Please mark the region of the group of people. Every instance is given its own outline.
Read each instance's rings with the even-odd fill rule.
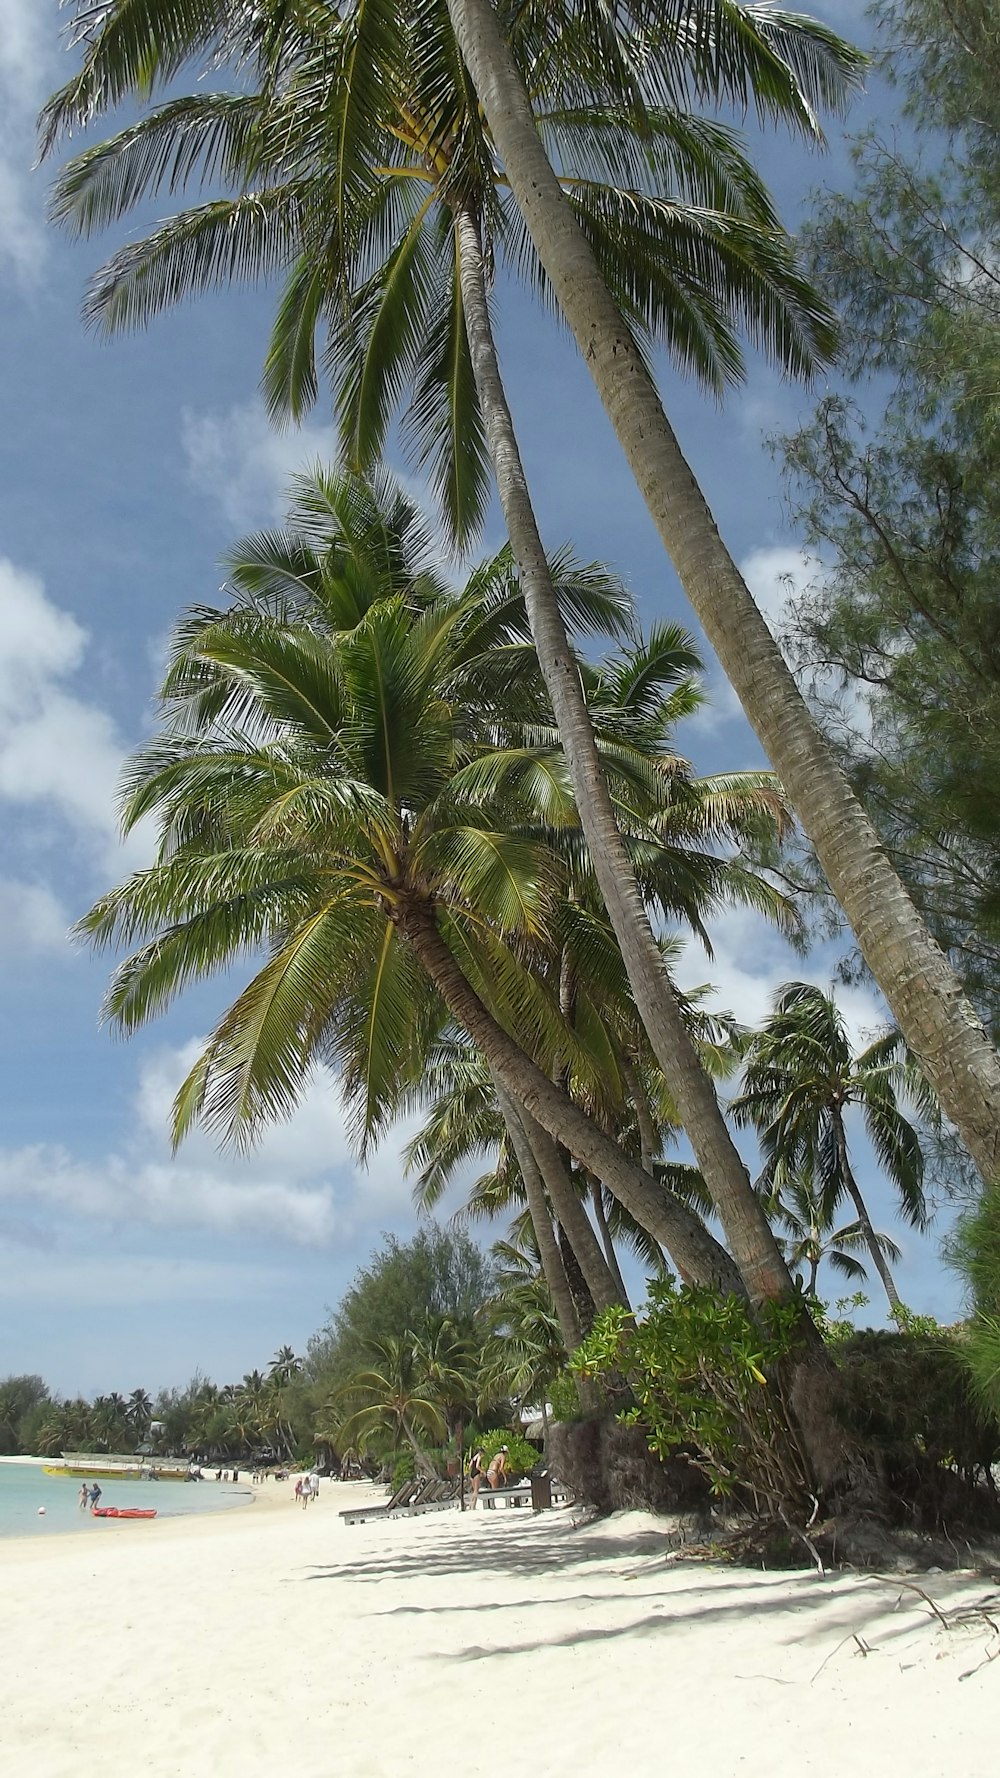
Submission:
[[[503,1444],[484,1468],[485,1454],[481,1449],[474,1452],[469,1465],[469,1477],[471,1485],[471,1508],[477,1505],[479,1490],[484,1477],[491,1489],[495,1490],[505,1485],[508,1477],[508,1447]]]
[[[78,1497],[78,1507],[81,1512],[98,1505],[103,1491],[97,1481],[91,1486],[84,1481],[81,1485]]]
[[[319,1499],[320,1485],[320,1475],[315,1471],[310,1474],[298,1477],[295,1484],[294,1495],[295,1499],[305,1510],[313,1499]]]

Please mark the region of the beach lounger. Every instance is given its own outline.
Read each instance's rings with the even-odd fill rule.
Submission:
[[[349,1524],[384,1518],[406,1506],[414,1499],[424,1485],[422,1481],[411,1478],[399,1487],[387,1502],[380,1505],[341,1510],[339,1515]]]

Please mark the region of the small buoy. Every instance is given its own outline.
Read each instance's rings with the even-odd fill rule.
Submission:
[[[44,1516],[46,1512],[46,1508],[44,1506],[40,1506],[37,1510],[39,1516]]]

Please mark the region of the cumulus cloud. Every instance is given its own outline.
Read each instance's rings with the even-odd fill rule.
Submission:
[[[36,882],[25,882],[10,878],[0,878],[0,955],[14,956],[28,952],[62,951],[72,919],[47,884]]]
[[[31,170],[35,154],[35,116],[46,93],[55,80],[58,10],[40,0],[3,0],[0,27],[0,274],[12,275],[23,288],[36,284],[42,272],[47,249],[42,176]]]
[[[280,432],[272,428],[259,401],[235,405],[222,414],[183,412],[181,441],[190,480],[198,490],[219,504],[228,522],[239,531],[273,522],[283,513],[289,480],[318,461],[328,462],[336,457],[336,442],[332,428],[309,425]]]
[[[747,909],[727,909],[710,923],[714,956],[709,960],[695,939],[687,939],[673,975],[685,992],[710,983],[712,992],[706,1004],[711,1011],[730,1013],[747,1026],[759,1025],[770,1012],[776,990],[790,980],[810,982],[835,997],[854,1047],[864,1047],[889,1023],[884,1007],[874,989],[833,983],[836,956],[832,950],[814,950],[804,958],[793,951],[781,934]]]
[[[78,693],[72,683],[85,665],[90,636],[71,614],[57,607],[47,596],[40,580],[0,557],[0,801],[68,828],[87,856],[103,873],[147,862],[151,847],[149,831],[137,831],[123,848],[119,836],[116,804],[118,781],[127,745],[110,713]]]
[[[118,1149],[96,1160],[79,1158],[60,1146],[40,1144],[0,1152],[0,1197],[19,1214],[57,1212],[100,1222],[262,1237],[297,1246],[325,1246],[362,1226],[408,1207],[411,1187],[403,1178],[400,1150],[413,1125],[399,1125],[366,1169],[359,1168],[352,1155],[336,1081],[327,1074],[318,1072],[294,1118],[269,1130],[258,1146],[245,1156],[219,1152],[204,1132],[195,1132],[175,1158],[170,1155],[168,1136],[172,1098],[201,1048],[197,1040],[177,1048],[165,1047],[143,1061],[134,1098],[132,1129]]]

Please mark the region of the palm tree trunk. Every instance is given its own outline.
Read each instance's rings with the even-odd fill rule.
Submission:
[[[834,1114],[835,1138],[841,1175],[847,1190],[854,1204],[864,1234],[865,1242],[885,1290],[893,1315],[902,1308],[903,1304],[868,1212],[867,1206],[854,1177],[850,1164],[846,1134],[841,1116]]]
[[[619,1293],[619,1300],[630,1307],[629,1299],[620,1267],[605,1209],[601,1182],[591,1175],[590,1180],[590,1192],[596,1221],[608,1266]]]
[[[406,1418],[405,1412],[400,1411],[399,1422],[413,1453],[416,1468],[429,1479],[433,1479],[437,1473],[413,1433]]]
[[[692,605],[807,834],[893,1016],[986,1181],[1000,1173],[1000,1061],[954,973],[907,894],[869,821],[815,724],[778,648],[729,552],[663,411],[659,395],[547,159],[520,76],[498,28],[490,0],[448,0],[450,18],[514,194],[560,308],[576,339],[647,505]],[[678,1108],[689,1132],[686,1108],[678,1098]]]
[[[494,1088],[507,1133],[523,1180],[528,1207],[541,1261],[543,1275],[556,1312],[562,1339],[567,1352],[573,1351],[580,1343],[581,1331],[545,1196],[542,1178],[534,1150],[515,1103],[505,1089],[495,1070],[491,1070]]]
[[[439,931],[431,904],[414,900],[394,905],[390,916],[408,942],[452,1014],[478,1046],[507,1093],[585,1167],[598,1175],[632,1215],[670,1251],[678,1266],[698,1282],[726,1293],[744,1293],[740,1274],[731,1258],[689,1208],[660,1190],[576,1104],[543,1073],[491,1015],[462,972]]]
[[[563,624],[534,515],[500,374],[489,313],[478,225],[471,213],[459,207],[455,214],[466,331],[503,514],[518,567],[536,651],[552,704],[593,866],[624,961],[638,1010],[670,1089],[752,1302],[791,1293],[791,1280],[772,1231],[754,1193],[687,1028],[663,962],[621,834],[589,718],[578,667]]]
[[[648,1098],[638,1069],[623,1044],[619,1052],[619,1063],[626,1088],[634,1106],[640,1143],[641,1164],[644,1170],[652,1174],[655,1161],[660,1145]]]
[[[583,1205],[574,1188],[558,1146],[548,1132],[527,1113],[526,1129],[539,1166],[553,1212],[571,1245],[595,1304],[599,1310],[627,1302],[624,1292],[619,1290]]]

